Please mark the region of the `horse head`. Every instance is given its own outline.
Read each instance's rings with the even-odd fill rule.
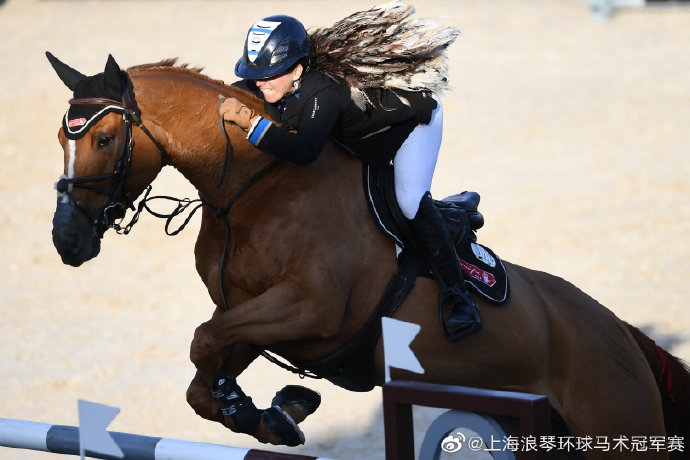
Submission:
[[[97,256],[100,250],[100,241],[107,229],[113,227],[118,220],[124,217],[127,208],[133,208],[133,201],[155,177],[162,167],[163,160],[157,165],[152,165],[145,159],[134,161],[132,157],[134,142],[132,135],[132,124],[141,124],[128,76],[118,65],[112,56],[108,57],[104,72],[91,76],[86,76],[58,60],[51,53],[46,53],[51,64],[62,81],[73,93],[69,108],[63,118],[58,137],[64,153],[64,170],[57,183],[57,207],[54,215],[52,235],[54,244],[64,263],[77,266]]]

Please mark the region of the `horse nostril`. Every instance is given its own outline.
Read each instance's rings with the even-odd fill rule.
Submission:
[[[76,267],[97,256],[100,251],[100,240],[93,227],[84,221],[81,225],[66,225],[53,227],[52,234],[53,243],[64,264]]]
[[[74,252],[77,252],[81,246],[82,239],[80,235],[76,232],[67,232],[67,234],[64,238],[69,247],[73,249]]]
[[[59,252],[69,253],[74,254],[79,252],[83,243],[83,238],[79,232],[62,227],[53,230],[53,240],[55,245]]]

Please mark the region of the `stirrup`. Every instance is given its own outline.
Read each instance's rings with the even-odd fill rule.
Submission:
[[[439,302],[438,306],[440,319],[443,332],[446,339],[450,342],[455,342],[475,332],[481,330],[482,326],[482,322],[478,307],[466,291],[453,287],[443,291],[439,295]],[[458,304],[459,299],[464,306],[461,308],[471,309],[471,321],[467,326],[454,330],[449,330],[444,319],[445,304],[449,303],[454,306]]]

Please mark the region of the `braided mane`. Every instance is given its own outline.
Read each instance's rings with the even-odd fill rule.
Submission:
[[[409,20],[415,10],[413,6],[406,5],[400,0],[395,0],[390,3],[352,14],[329,27],[317,29],[310,33],[314,47],[315,57],[314,68],[333,79],[345,81],[349,85],[353,99],[362,109],[369,100],[364,91],[369,88],[395,88],[414,91],[427,90],[441,94],[448,86],[446,48],[455,41],[460,31],[454,28],[442,26],[428,19]]]

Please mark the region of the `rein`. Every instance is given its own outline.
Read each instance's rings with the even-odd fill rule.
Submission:
[[[239,197],[250,187],[282,161],[282,158],[277,157],[252,176],[234,193],[225,207],[218,209],[214,209],[214,215],[218,218],[222,218],[226,216]],[[223,278],[224,271],[231,235],[231,228],[227,219],[223,219],[226,232],[226,237],[219,265],[218,276],[219,289],[223,305],[226,311],[230,311],[230,306],[225,296]],[[285,370],[298,375],[302,378],[308,377],[315,379],[323,378],[303,367],[297,367],[283,361],[266,350],[261,350],[260,355],[272,363]],[[219,125],[222,132],[226,140],[226,145],[224,162],[219,182],[216,188],[216,190],[221,186],[224,180],[229,160],[231,149],[231,142],[221,118]],[[200,199],[201,203],[191,212],[193,213],[200,207],[204,205],[213,208],[210,204],[202,199]]]

